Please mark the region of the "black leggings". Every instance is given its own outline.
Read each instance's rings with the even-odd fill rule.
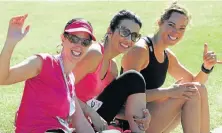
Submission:
[[[97,111],[103,119],[110,123],[119,112],[127,100],[128,97],[133,94],[140,93],[145,93],[145,81],[142,75],[138,72],[134,70],[130,70],[126,72],[125,72],[122,74],[108,85],[104,90],[97,98],[97,100],[101,101],[104,103],[102,105]]]
[[[66,133],[61,129],[50,129],[52,130],[48,130],[44,133]]]

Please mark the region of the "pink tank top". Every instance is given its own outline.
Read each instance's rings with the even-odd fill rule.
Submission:
[[[27,80],[26,79],[23,95],[19,109],[18,108],[15,124],[16,127],[15,132],[18,133],[44,133],[46,130],[60,128],[64,129],[64,127],[60,124],[56,118],[58,116],[63,119],[66,119],[69,113],[69,108],[70,103],[68,99],[68,95],[65,82],[64,80],[63,73],[61,69],[58,57],[47,54],[40,54],[36,55],[42,59],[42,67],[41,71],[37,76]],[[72,97],[74,94],[74,81],[68,78],[68,85]]]
[[[75,85],[75,91],[77,96],[81,101],[86,102],[97,96],[103,91],[106,86],[110,84],[111,81],[108,79],[109,75],[111,72],[111,61],[109,62],[109,66],[106,74],[104,78],[104,79],[101,80],[100,77],[100,72],[102,68],[103,59],[102,59],[95,72],[87,74],[86,76]],[[104,48],[100,43],[102,54],[104,54]]]

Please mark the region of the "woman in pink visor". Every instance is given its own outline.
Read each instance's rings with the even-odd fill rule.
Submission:
[[[34,133],[55,132],[65,132],[72,133],[72,129],[67,126],[71,123],[74,127],[76,133],[94,133],[93,129],[84,116],[75,95],[74,88],[74,83],[75,79],[72,73],[72,70],[78,61],[85,55],[86,51],[91,44],[92,40],[96,40],[93,34],[93,29],[90,23],[83,19],[72,19],[67,23],[63,32],[61,35],[62,49],[58,55],[43,54],[37,54],[10,68],[10,62],[13,51],[18,42],[22,40],[29,31],[29,26],[26,27],[23,34],[22,29],[27,15],[14,17],[10,20],[7,37],[3,48],[0,55],[0,85],[8,85],[20,82],[25,81],[25,86],[20,106],[16,114],[15,127],[15,133],[27,133],[31,132]]]

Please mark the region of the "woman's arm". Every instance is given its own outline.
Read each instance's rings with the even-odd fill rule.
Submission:
[[[139,72],[149,64],[149,51],[145,41],[146,40],[140,39],[129,51],[124,54],[122,60],[121,64],[124,71],[131,70],[135,70]]]
[[[149,52],[147,48],[144,39],[142,43],[141,41],[140,44],[136,44],[136,46],[129,50],[127,54],[124,55],[122,62],[122,66],[124,70],[125,71],[133,69],[134,70],[140,71],[146,67],[149,63]],[[146,96],[147,102],[153,101],[169,97],[184,97],[184,96],[180,94],[184,93],[188,93],[184,91],[194,91],[192,90],[187,89],[184,87],[188,85],[186,84],[182,84],[178,85],[173,85],[167,88],[158,88],[150,90],[146,90]],[[182,89],[178,89],[179,87],[184,88]],[[144,46],[143,44],[144,42]],[[152,82],[151,80],[150,82]]]
[[[183,78],[183,82],[198,82],[202,84],[205,84],[208,79],[209,75],[201,70],[200,69],[200,72],[195,76],[190,72],[181,64],[173,53],[173,52],[168,49],[167,51],[169,59],[169,63],[170,62],[168,71],[174,78],[178,80],[179,79]],[[203,64],[204,68],[205,68],[209,70],[216,64],[221,64],[221,62],[216,60],[216,54],[214,52],[210,51],[208,51],[208,47],[206,43],[204,46],[203,59]],[[201,69],[201,65],[200,68]]]
[[[88,117],[90,117],[92,123],[95,130],[98,131],[102,131],[107,129],[108,127],[108,125],[106,121],[92,108],[85,103],[80,100],[78,100],[81,108],[82,109],[84,114]]]
[[[90,116],[91,113],[92,115],[92,111],[95,111],[85,103],[80,100],[77,98],[80,106],[85,116]]]
[[[16,83],[30,78],[36,76],[39,72],[41,68],[42,62],[40,58],[36,56],[31,57],[19,64],[15,66],[10,68],[10,62],[13,51],[18,42],[23,39],[29,30],[29,26],[27,26],[24,33],[22,33],[22,28],[27,15],[22,16],[14,17],[10,20],[9,24],[8,33],[5,44],[0,54],[0,85],[6,85]]]
[[[75,84],[76,84],[81,80],[89,73],[91,73],[95,71],[98,65],[102,59],[101,47],[97,44],[92,44],[89,49],[88,51],[81,61],[79,61],[73,70],[73,72],[75,76]]]
[[[177,80],[183,79],[182,80],[182,82],[192,82],[194,79],[194,77],[191,72],[182,65],[178,60],[176,56],[171,50],[167,49],[166,52],[167,50],[168,60],[169,58],[169,63],[168,70],[169,74]]]
[[[165,98],[169,97],[168,92],[169,94],[169,88],[155,88],[157,89],[146,90],[147,103],[148,102],[155,101],[156,100]]]
[[[36,56],[32,56],[22,62],[12,67],[7,69],[8,73],[4,72],[8,75],[6,77],[2,78],[1,79],[0,85],[8,85],[24,81],[28,79],[36,76],[40,73],[42,66],[42,59],[40,57]],[[1,70],[0,70],[1,72],[3,71]],[[0,77],[2,77],[1,74]]]
[[[95,133],[89,122],[87,120],[83,113],[77,98],[75,96],[74,101],[75,99],[75,104],[76,110],[73,116],[72,122],[74,127],[75,127],[77,133]]]

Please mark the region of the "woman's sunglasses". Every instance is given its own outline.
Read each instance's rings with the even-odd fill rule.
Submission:
[[[137,32],[132,32],[128,29],[127,28],[122,26],[121,26],[116,27],[120,30],[119,31],[120,36],[125,37],[129,37],[127,36],[131,35],[131,39],[133,42],[137,42],[141,37],[141,34],[135,33]]]
[[[89,39],[81,38],[75,35],[70,34],[66,32],[64,33],[64,37],[68,39],[70,42],[75,44],[80,43],[82,46],[87,47],[92,44],[92,39]]]

